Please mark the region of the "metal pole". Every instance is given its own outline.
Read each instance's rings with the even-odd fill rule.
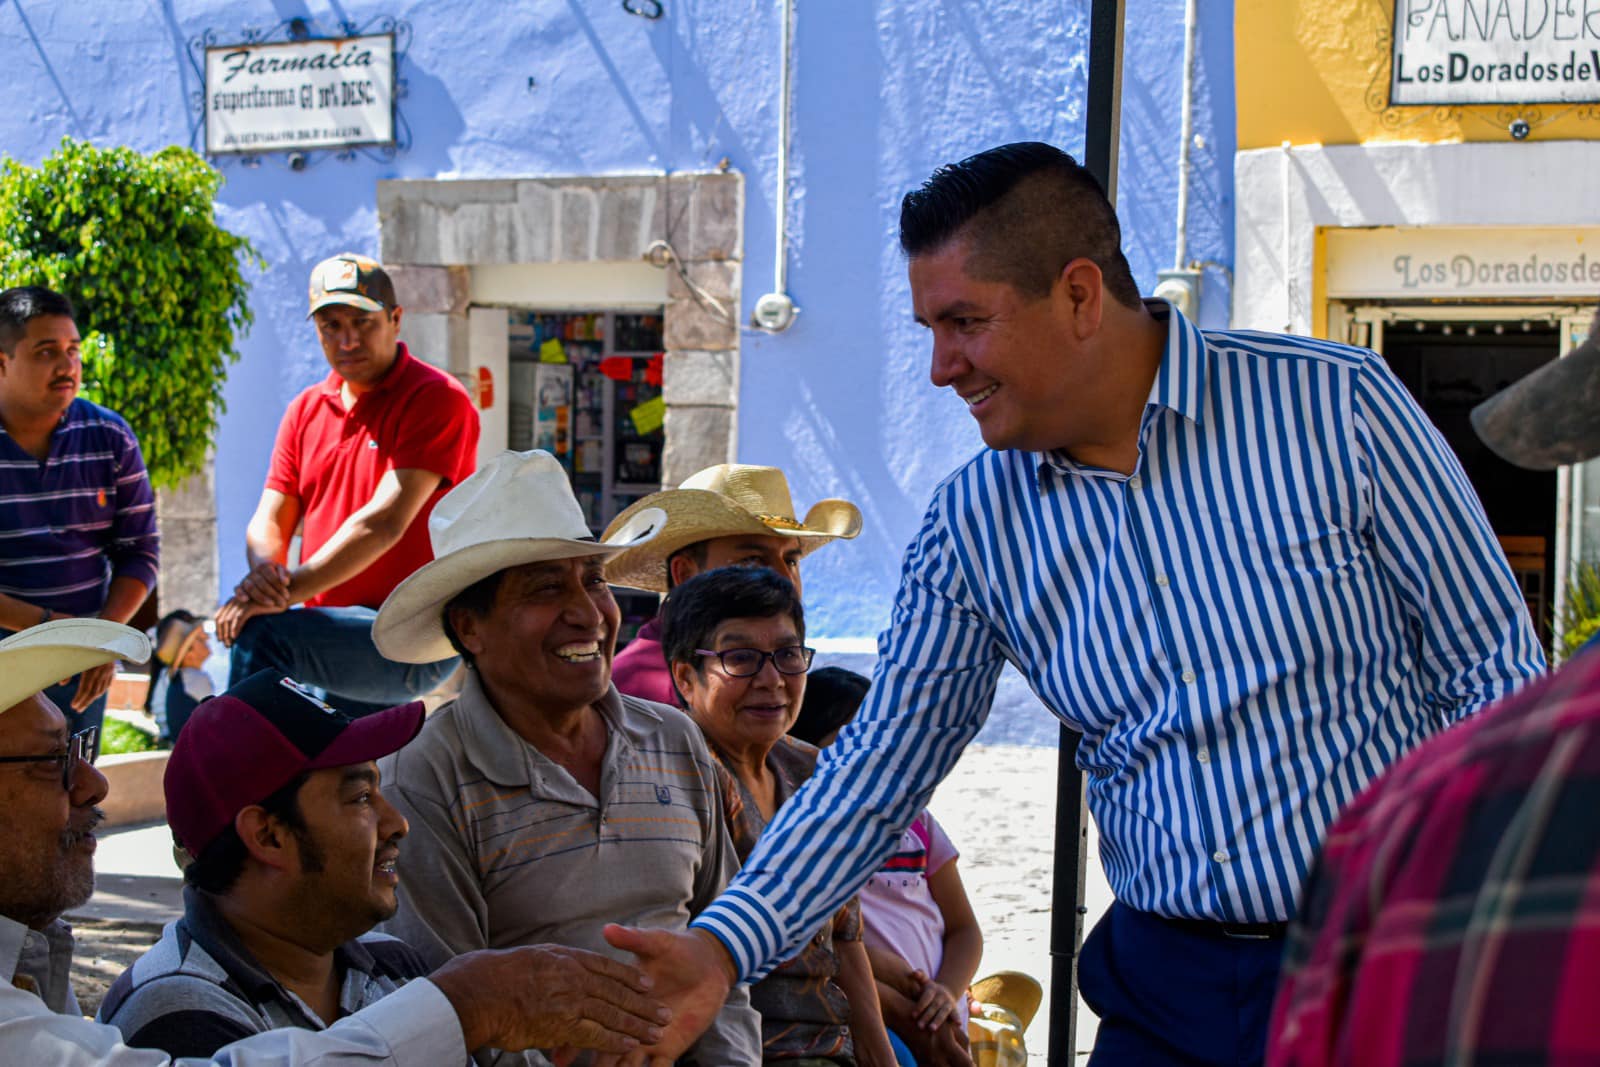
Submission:
[[[1075,961],[1082,937],[1087,829],[1083,779],[1075,761],[1079,735],[1064,726],[1060,731],[1051,942],[1051,995],[1048,1067],[1071,1067],[1076,1061],[1077,992]],[[1122,48],[1125,0],[1091,0],[1085,154],[1084,165],[1101,183],[1115,205],[1122,74]]]

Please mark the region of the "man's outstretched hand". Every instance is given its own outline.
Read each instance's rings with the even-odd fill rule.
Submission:
[[[595,1049],[607,1053],[624,1053],[660,1039],[669,1016],[646,976],[628,965],[591,952],[554,945],[536,945],[504,950],[478,950],[453,958],[429,976],[457,1011],[468,1051],[487,1046],[513,1051],[533,1048],[558,1050],[554,1058],[557,1064],[569,1063],[576,1049]]]
[[[610,945],[636,955],[639,969],[653,980],[651,995],[662,999],[672,1011],[671,1020],[656,1043],[619,1057],[602,1057],[595,1062],[600,1065],[621,1064],[627,1067],[670,1067],[712,1023],[722,1009],[736,978],[733,963],[724,946],[712,935],[699,929],[682,932],[640,929],[612,924],[605,927],[602,934]]]

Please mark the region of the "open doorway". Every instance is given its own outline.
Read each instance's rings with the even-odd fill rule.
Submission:
[[[1560,356],[1560,331],[1558,323],[1532,320],[1460,321],[1395,318],[1387,322],[1382,332],[1382,355],[1457,454],[1511,563],[1542,642],[1549,643],[1553,605],[1552,584],[1557,573],[1558,473],[1529,471],[1506,462],[1480,442],[1468,418],[1473,407],[1502,388]]]

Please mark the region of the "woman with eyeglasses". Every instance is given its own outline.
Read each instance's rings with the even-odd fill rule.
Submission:
[[[799,711],[814,650],[806,647],[803,610],[793,586],[777,573],[761,568],[726,567],[702,573],[672,590],[662,613],[662,644],[672,679],[689,714],[700,727],[721,767],[727,823],[741,862],[748,858],[764,828],[814,770],[818,750],[786,735]],[[891,1067],[894,1063],[861,935],[860,905],[852,899],[794,956],[751,987],[751,1002],[763,1018],[763,1063],[799,1067],[851,1066]]]

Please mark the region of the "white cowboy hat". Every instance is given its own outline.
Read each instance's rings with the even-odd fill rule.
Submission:
[[[372,633],[377,648],[389,660],[411,663],[432,663],[456,655],[441,625],[444,607],[456,595],[483,578],[509,568],[535,562],[611,554],[651,539],[667,520],[658,509],[643,509],[600,542],[594,539],[562,465],[546,451],[502,452],[439,500],[429,518],[429,530],[435,559],[412,574],[389,594],[375,620]]]
[[[35,694],[89,669],[120,659],[132,662],[143,662],[149,659],[151,651],[149,639],[137,629],[102,619],[74,618],[51,621],[18,632],[0,642],[0,712],[10,709]]]
[[[632,547],[607,560],[606,579],[616,585],[663,593],[668,591],[667,561],[672,554],[695,543],[719,537],[746,534],[798,537],[803,556],[836,539],[852,539],[859,534],[862,522],[857,506],[843,499],[825,499],[814,504],[803,521],[798,521],[784,472],[775,467],[722,463],[705,469],[685,480],[677,490],[667,490],[645,497],[620,514],[606,531],[607,540],[646,510],[657,509],[666,512],[666,525],[647,547]]]

